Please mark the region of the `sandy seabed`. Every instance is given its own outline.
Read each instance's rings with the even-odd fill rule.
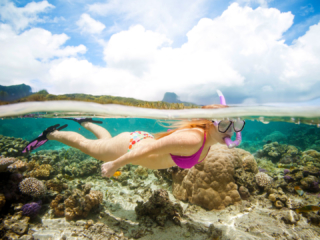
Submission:
[[[143,181],[143,186],[133,187],[137,184],[134,180],[130,179],[127,186],[122,186],[119,182],[90,177],[83,181],[92,184],[92,189],[101,191],[104,195],[102,210],[99,214],[91,213],[86,219],[75,221],[67,221],[63,218],[52,218],[52,210],[47,211],[41,218],[41,223],[34,223],[28,228],[34,231],[32,235],[24,236],[20,239],[54,240],[59,239],[130,239],[153,240],[201,239],[205,240],[214,239],[292,239],[320,239],[320,228],[307,222],[306,218],[290,209],[283,208],[279,210],[272,206],[272,202],[263,195],[253,197],[248,201],[243,200],[241,204],[228,206],[225,210],[208,211],[198,206],[177,200],[171,193],[171,187],[165,182],[161,183],[152,173]],[[168,191],[170,200],[175,203],[181,203],[184,215],[181,220],[181,225],[176,225],[168,219],[164,226],[160,226],[150,219],[138,220],[135,210],[137,200],[146,202],[155,189],[164,189]],[[310,198],[310,204],[317,204],[317,198]],[[69,185],[76,184],[70,181]]]

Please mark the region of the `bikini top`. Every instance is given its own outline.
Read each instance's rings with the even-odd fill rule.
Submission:
[[[206,138],[206,132],[204,132],[204,139],[203,143],[201,147],[195,154],[188,156],[179,156],[171,154],[172,159],[176,164],[178,166],[181,168],[191,168],[195,165],[197,164],[205,144]],[[206,155],[199,163],[203,161],[206,157],[208,155]],[[209,149],[207,153],[209,152],[210,148]]]

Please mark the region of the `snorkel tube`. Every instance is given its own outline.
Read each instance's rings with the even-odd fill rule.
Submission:
[[[241,132],[236,132],[236,140],[234,141],[232,141],[230,137],[225,137],[224,140],[226,144],[228,147],[229,148],[233,148],[239,146],[239,143],[240,145],[242,139]],[[220,100],[220,104],[222,105],[226,105],[226,103],[225,98],[220,90],[217,90],[217,92],[219,96]]]

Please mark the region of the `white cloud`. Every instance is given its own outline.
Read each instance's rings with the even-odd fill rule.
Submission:
[[[81,15],[79,20],[76,23],[79,27],[80,28],[82,33],[96,34],[100,34],[105,28],[105,25],[102,23],[92,18],[91,18],[89,14],[84,13],[84,14]]]
[[[0,13],[1,21],[9,23],[16,31],[19,31],[24,29],[30,25],[42,21],[38,16],[39,13],[44,12],[54,7],[53,5],[49,4],[46,0],[41,2],[32,2],[28,3],[25,7],[17,8],[13,3],[8,1],[9,0],[4,0],[0,2]]]
[[[179,47],[172,47],[172,42],[165,33],[152,30],[142,24],[135,24],[125,30],[113,34],[109,40],[99,39],[104,48],[105,67],[95,66],[79,54],[86,52],[84,45],[64,47],[68,38],[65,34],[52,34],[44,29],[34,28],[19,34],[15,33],[9,25],[5,24],[0,25],[0,49],[4,54],[0,61],[0,83],[32,83],[32,79],[38,79],[46,84],[48,91],[55,94],[75,92],[133,97],[148,100],[161,100],[165,92],[176,92],[182,101],[189,101],[203,104],[212,102],[216,95],[215,89],[221,89],[229,101],[251,103],[304,100],[313,97],[319,97],[320,53],[320,23],[312,26],[306,34],[298,39],[290,46],[284,43],[283,35],[293,23],[293,16],[290,12],[282,13],[277,9],[262,7],[254,9],[247,6],[242,7],[233,2],[219,17],[213,19],[203,18],[188,31],[186,43]]]
[[[177,36],[184,35],[205,13],[208,0],[186,0],[182,1],[178,0],[164,0],[160,1],[156,0],[132,0],[128,1],[124,0],[110,0],[105,3],[95,3],[89,6],[89,10],[90,12],[104,16],[115,16],[115,22],[118,29],[120,25],[124,28],[128,28],[128,26],[140,24],[146,28],[146,29],[155,31],[165,35],[172,39]]]
[[[86,47],[82,45],[74,47],[70,46],[62,47],[69,38],[66,34],[53,34],[46,30],[38,28],[33,28],[22,33],[20,35],[13,31],[12,27],[6,24],[0,24],[0,47],[1,51],[0,66],[0,73],[1,71],[0,80],[1,84],[9,84],[23,82],[28,83],[33,79],[40,79],[44,77],[50,67],[50,61],[55,58],[62,58],[72,56],[76,56],[77,54],[86,52]]]

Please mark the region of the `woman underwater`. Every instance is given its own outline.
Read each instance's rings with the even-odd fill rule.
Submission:
[[[23,151],[24,154],[42,145],[49,140],[55,140],[80,150],[86,154],[100,160],[105,161],[101,168],[101,173],[103,177],[110,177],[121,167],[129,163],[153,169],[163,169],[178,166],[182,168],[190,168],[204,160],[212,145],[217,143],[226,144],[230,147],[239,145],[241,138],[241,132],[245,124],[243,120],[232,121],[228,120],[217,121],[205,120],[179,121],[172,125],[173,129],[163,133],[155,134],[155,137],[148,133],[140,131],[131,132],[124,132],[114,137],[104,128],[93,123],[103,123],[99,121],[95,121],[90,118],[80,119],[69,119],[74,120],[82,126],[93,133],[99,139],[93,140],[87,139],[78,133],[66,131],[59,131],[68,126],[59,127],[59,124],[47,128],[40,136],[29,143]],[[225,101],[223,96],[219,90],[221,105],[215,105],[215,108],[225,107]],[[234,142],[230,139],[235,130],[237,136]]]

